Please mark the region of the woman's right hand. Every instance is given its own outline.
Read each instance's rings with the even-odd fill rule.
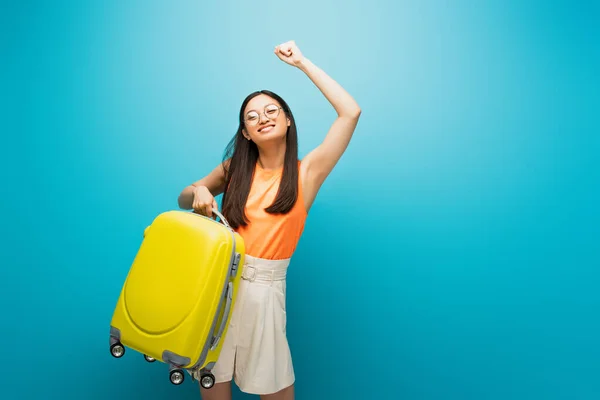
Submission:
[[[195,186],[193,192],[193,198],[192,207],[195,212],[202,215],[213,218],[213,214],[212,209],[218,209],[217,203],[214,197],[206,186]]]

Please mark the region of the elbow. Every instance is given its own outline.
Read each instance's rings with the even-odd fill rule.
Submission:
[[[349,110],[345,113],[346,117],[353,120],[357,120],[359,119],[362,112],[361,108],[357,106],[356,107]]]

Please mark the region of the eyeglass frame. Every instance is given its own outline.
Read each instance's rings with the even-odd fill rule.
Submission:
[[[265,106],[261,112],[255,111],[257,110],[252,110],[245,115],[243,121],[250,126],[257,126],[260,122],[262,114],[263,115],[269,120],[275,119],[279,116],[281,111],[285,111],[282,106],[277,106],[277,104],[271,103],[266,105]],[[273,118],[268,117],[266,113],[266,109],[271,106],[275,106],[278,111],[278,115]],[[251,125],[248,121],[247,117],[250,112],[255,112],[258,114],[258,118],[256,123]]]

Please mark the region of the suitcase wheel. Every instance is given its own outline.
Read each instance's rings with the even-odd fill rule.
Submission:
[[[145,360],[150,363],[154,362],[157,360],[147,355],[144,355]]]
[[[123,345],[121,343],[117,342],[118,343],[113,343],[110,347],[110,351],[113,357],[117,358],[121,358],[124,354],[125,353],[125,349]]]
[[[213,374],[209,373],[204,373],[206,374],[202,374],[200,381],[201,386],[206,389],[208,389],[212,388],[215,382],[215,378]]]
[[[184,374],[182,370],[178,369],[174,369],[170,371],[170,380],[172,384],[176,385],[180,385],[184,380]]]

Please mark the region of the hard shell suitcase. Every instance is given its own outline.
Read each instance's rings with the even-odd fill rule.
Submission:
[[[190,212],[176,210],[162,213],[144,230],[144,238],[128,273],[116,305],[110,326],[110,352],[116,358],[122,357],[128,347],[142,354],[149,363],[158,360],[169,365],[171,383],[178,385],[183,382],[185,369],[199,377],[202,387],[209,388],[214,385],[215,379],[211,372],[218,358],[236,298],[245,254],[244,242],[241,236],[230,228],[227,222],[217,210],[213,210],[222,222]]]

